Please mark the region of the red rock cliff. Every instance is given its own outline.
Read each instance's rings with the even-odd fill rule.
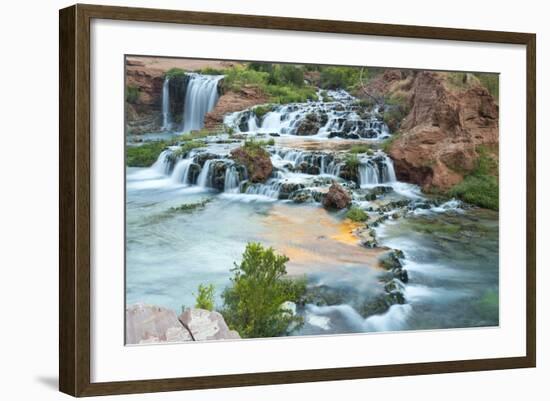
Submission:
[[[432,72],[394,73],[388,71],[372,82],[370,89],[387,96],[397,92],[409,102],[410,111],[401,123],[400,132],[389,148],[389,154],[393,159],[398,179],[418,184],[426,190],[445,190],[462,181],[465,174],[474,169],[479,156],[476,150],[481,144],[489,149],[498,157],[499,117],[498,107],[488,90],[481,86],[475,77],[465,74],[469,80],[459,89],[449,84],[447,73]]]

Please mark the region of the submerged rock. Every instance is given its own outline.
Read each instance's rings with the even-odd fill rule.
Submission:
[[[326,208],[342,209],[348,207],[351,203],[351,196],[344,190],[340,184],[334,182],[330,187],[328,192],[324,198],[322,202],[323,206]]]
[[[387,270],[391,273],[393,277],[398,279],[404,283],[407,283],[409,279],[407,270],[403,268],[403,266],[400,260],[405,258],[404,254],[401,250],[395,249],[380,255],[379,262],[380,266]]]
[[[388,270],[398,269],[402,268],[402,265],[399,259],[399,255],[403,255],[401,251],[392,250],[380,256],[379,261],[380,266]]]

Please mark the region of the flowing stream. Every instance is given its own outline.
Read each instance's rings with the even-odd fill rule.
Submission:
[[[304,316],[305,324],[295,335],[301,335],[486,326],[498,325],[498,213],[463,206],[458,200],[441,203],[423,195],[417,186],[397,181],[392,159],[380,150],[357,153],[357,173],[351,176],[346,162],[351,146],[376,142],[392,136],[376,109],[366,112],[356,107],[356,99],[343,91],[329,91],[330,100],[275,106],[260,119],[250,109],[227,115],[224,122],[236,132],[233,136],[222,134],[206,138],[208,145],[180,155],[177,145],[164,150],[150,168],[127,168],[127,221],[126,304],[142,302],[170,307],[177,311],[183,306],[193,306],[198,284],[215,284],[217,305],[222,306],[221,292],[229,283],[233,263],[239,261],[247,242],[258,241],[288,256],[287,270],[290,275],[306,276],[314,297],[296,312]],[[368,211],[379,220],[375,229],[379,248],[362,247],[351,231],[358,227],[344,218],[345,211],[329,212],[322,207],[321,200],[334,180],[351,192],[354,205]],[[201,129],[206,112],[214,107],[218,97],[218,81],[224,77],[193,74],[185,94],[184,131]],[[262,184],[249,182],[248,172],[230,158],[230,151],[240,146],[246,137],[275,140],[267,147],[274,169],[268,180]],[[408,282],[392,280],[397,289],[389,291],[383,279],[388,272],[375,266],[384,247],[399,249],[405,254],[402,263],[408,274]],[[396,302],[383,309],[377,309],[381,299],[395,290],[404,296],[404,302]],[[317,132],[301,136],[305,121]],[[181,211],[181,205],[196,205],[192,210]]]

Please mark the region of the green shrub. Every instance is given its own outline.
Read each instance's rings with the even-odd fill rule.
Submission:
[[[346,214],[346,218],[356,222],[363,222],[367,220],[368,216],[366,212],[358,207],[354,206],[352,206],[348,211]]]
[[[279,85],[287,85],[300,87],[304,85],[304,73],[302,68],[297,66],[289,65],[283,64],[285,65],[275,65],[273,66],[268,79],[268,84]]]
[[[499,98],[499,75],[495,73],[475,73],[474,75],[478,78],[480,82],[490,93],[497,102]]]
[[[356,153],[346,154],[345,160],[344,162],[347,169],[351,172],[357,172],[360,165],[360,161]]]
[[[260,243],[248,243],[243,254],[242,262],[234,267],[230,286],[225,289],[222,295],[224,303],[222,314],[229,327],[237,332],[244,338],[275,337],[289,334],[293,330],[303,324],[303,319],[282,308],[283,303],[288,301],[295,302],[302,298],[305,293],[306,287],[305,280],[293,280],[286,278],[286,269],[285,264],[289,259],[283,255],[277,255],[272,248],[264,249]]]
[[[195,307],[200,309],[204,309],[210,311],[214,309],[214,284],[206,285],[200,284],[198,288],[198,293],[196,296]]]
[[[305,102],[309,100],[317,100],[316,89],[312,86],[294,87],[290,86],[268,85],[265,88],[265,92],[270,96],[270,100],[274,103],[284,104],[289,103],[300,103]]]
[[[173,78],[176,77],[185,75],[186,71],[180,68],[175,67],[170,69],[165,73],[165,77]]]
[[[152,165],[157,159],[160,154],[166,147],[166,143],[163,141],[157,141],[145,143],[139,146],[130,146],[126,147],[126,165],[130,167],[148,167]]]
[[[448,195],[454,197],[458,198],[468,203],[476,205],[485,208],[495,210],[499,210],[499,194],[498,171],[498,161],[490,155],[489,151],[485,147],[481,146],[476,149],[479,155],[476,163],[476,167],[470,174],[466,176],[462,182],[456,185],[448,191]]]
[[[321,87],[325,89],[350,89],[359,82],[360,72],[360,68],[357,67],[335,66],[333,67],[323,67],[321,70],[320,79]]]
[[[273,65],[272,63],[258,62],[252,62],[247,65],[247,68],[257,71],[271,73],[273,70]]]
[[[137,103],[138,100],[140,95],[140,91],[138,87],[132,85],[128,85],[127,84],[125,93],[126,97],[126,102],[133,104]]]
[[[228,90],[237,90],[241,89],[244,85],[255,85],[260,87],[264,87],[268,83],[269,73],[258,71],[240,66],[235,66],[225,71],[224,88]]]
[[[270,105],[259,105],[261,106],[256,106],[253,110],[257,117],[261,119],[266,114],[271,111],[272,111],[272,106]]]
[[[197,72],[201,74],[208,75],[224,75],[225,71],[225,70],[210,67],[206,67],[198,71]]]
[[[494,210],[498,210],[499,206],[499,189],[497,177],[492,176],[483,176],[469,175],[460,183],[455,186],[449,191],[449,195],[460,199],[468,203]]]
[[[235,132],[235,128],[231,126],[227,125],[224,125],[223,129],[225,133],[226,133],[230,136],[232,136]]]

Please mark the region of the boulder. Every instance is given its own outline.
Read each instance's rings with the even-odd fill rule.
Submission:
[[[235,331],[229,329],[222,315],[218,312],[205,310],[204,309],[188,308],[179,316],[179,320],[184,327],[187,328],[192,335],[195,341],[210,340],[240,339],[239,334]]]
[[[160,342],[179,342],[192,340],[190,333],[182,326],[177,317],[176,313],[172,310],[158,306],[141,304],[136,304],[126,308],[126,344],[140,344]]]
[[[338,183],[334,182],[330,187],[322,202],[323,206],[326,208],[338,209],[342,209],[348,207],[351,203],[351,197]]]
[[[273,170],[273,167],[269,153],[263,149],[258,149],[254,151],[247,150],[244,146],[231,150],[231,158],[238,164],[244,166],[247,170],[250,182],[255,183],[264,183],[270,176]]]

